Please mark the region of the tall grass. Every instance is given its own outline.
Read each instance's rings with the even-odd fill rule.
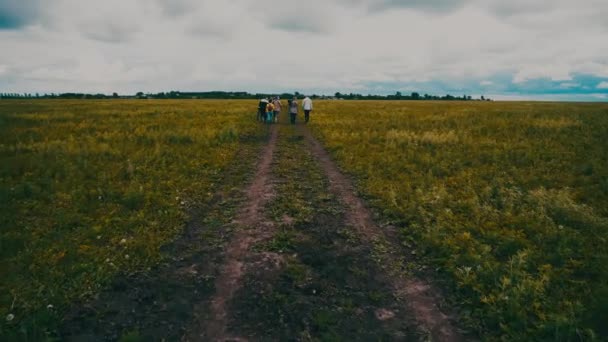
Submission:
[[[117,273],[144,270],[161,259],[160,247],[174,239],[184,226],[188,206],[209,200],[223,170],[234,159],[239,146],[239,136],[261,137],[264,133],[253,120],[254,102],[242,101],[84,101],[0,101],[0,318],[1,334],[22,324],[48,325],[72,300],[87,297],[95,293]]]
[[[357,102],[339,101],[318,103],[312,119],[312,128],[344,169],[356,178],[360,190],[385,217],[400,227],[403,244],[414,245],[427,264],[437,269],[463,308],[461,315],[465,324],[478,330],[485,338],[513,340],[566,340],[607,338],[608,306],[608,118],[608,104],[530,103]]]

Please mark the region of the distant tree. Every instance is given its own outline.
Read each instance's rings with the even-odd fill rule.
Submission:
[[[254,94],[241,91],[216,91],[194,92],[182,92],[176,91],[153,93],[147,94],[141,91],[136,93],[135,97],[142,99],[150,98],[159,99],[164,99],[168,98],[179,99],[251,99],[274,96],[270,94],[258,93]],[[365,95],[354,93],[345,94],[340,92],[335,92],[335,97],[341,99],[364,100],[464,100],[472,100],[471,95],[454,96],[449,94],[442,96],[433,95],[426,93],[422,95],[416,91],[404,96],[401,92],[396,90],[395,94],[383,95],[377,95],[369,94]],[[103,94],[71,93],[9,93],[0,93],[0,98],[30,98],[34,97],[41,98],[83,99],[95,99],[120,98],[119,93],[113,92],[111,96]],[[287,93],[280,94],[281,98],[290,98],[295,95],[302,98],[303,94],[294,91],[294,95]],[[311,98],[329,98],[333,96],[327,95],[310,94]],[[481,96],[481,101],[491,101],[491,99]]]

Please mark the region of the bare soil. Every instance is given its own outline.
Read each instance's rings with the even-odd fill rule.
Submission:
[[[357,195],[351,182],[338,168],[327,152],[304,125],[291,126],[280,123],[269,128],[270,138],[264,146],[254,167],[237,161],[222,181],[224,185],[209,204],[191,211],[192,217],[181,237],[166,247],[167,261],[152,270],[133,275],[122,275],[94,299],[75,304],[66,316],[59,335],[66,341],[116,341],[128,336],[135,340],[196,341],[280,341],[341,340],[407,341],[419,340],[459,341],[464,339],[445,308],[439,292],[428,282],[403,271],[403,250],[393,233],[374,223],[372,212]],[[244,186],[252,170],[256,170],[248,186]],[[251,148],[242,153],[251,153]]]
[[[423,331],[427,331],[432,340],[443,341],[462,341],[463,337],[452,322],[453,318],[442,311],[439,306],[442,300],[435,289],[428,283],[411,275],[392,273],[385,275],[390,282],[396,296],[404,299]],[[388,236],[373,220],[371,211],[357,195],[351,182],[340,170],[320,143],[315,139],[307,128],[300,126],[301,131],[307,142],[313,155],[318,159],[322,168],[329,179],[330,189],[341,201],[345,205],[347,222],[359,232],[365,239],[367,243],[376,243],[380,240],[384,243],[389,244],[389,250],[399,250],[398,241]],[[389,263],[393,260],[398,260],[389,255],[379,255],[383,262]]]
[[[93,298],[88,298],[73,305],[65,315],[58,333],[62,341],[116,341],[128,336],[143,341],[178,341],[189,332],[202,303],[208,302],[215,293],[216,280],[221,274],[220,267],[224,262],[224,246],[234,233],[235,225],[231,224],[238,207],[251,206],[243,192],[244,186],[251,178],[252,164],[245,160],[256,160],[262,141],[255,137],[241,137],[242,148],[234,163],[215,182],[221,185],[216,191],[210,202],[190,210],[190,217],[181,236],[163,248],[163,254],[167,256],[157,267],[134,274],[121,274],[105,289]]]
[[[273,255],[278,262],[261,262],[256,269],[249,272],[243,278],[244,285],[235,296],[230,307],[228,328],[232,335],[252,341],[297,341],[304,340],[349,341],[353,340],[390,341],[414,341],[420,338],[415,321],[409,311],[402,309],[387,283],[381,275],[382,271],[373,260],[371,246],[352,234],[353,230],[345,225],[345,212],[341,203],[328,191],[329,183],[317,161],[307,148],[303,136],[293,127],[280,127],[281,137],[273,170],[276,196],[266,207],[267,217],[275,222],[276,230],[272,238],[255,246],[255,250]]]
[[[196,311],[202,313],[196,325],[183,339],[192,341],[205,340],[213,341],[235,339],[226,335],[227,313],[227,303],[231,301],[235,293],[242,285],[241,280],[245,270],[245,259],[250,253],[251,246],[259,241],[272,235],[273,223],[269,221],[265,221],[262,212],[264,205],[273,195],[272,185],[269,181],[271,165],[277,140],[277,131],[276,126],[272,126],[269,142],[263,151],[252,182],[245,192],[245,204],[241,209],[234,223],[237,225],[235,233],[225,249],[224,261],[220,269],[220,274],[215,283],[216,292],[210,302],[209,309],[205,302],[198,306]]]

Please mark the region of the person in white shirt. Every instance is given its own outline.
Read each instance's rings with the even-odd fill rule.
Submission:
[[[302,103],[302,107],[305,115],[305,122],[308,123],[309,121],[310,112],[313,110],[313,104],[311,99],[307,96],[303,99]]]

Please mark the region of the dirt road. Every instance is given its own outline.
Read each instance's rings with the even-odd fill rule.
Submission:
[[[144,340],[219,341],[310,340],[409,340],[459,341],[464,339],[442,305],[442,298],[429,282],[408,273],[405,253],[391,229],[377,225],[364,201],[358,197],[351,182],[339,169],[305,125],[294,126],[282,122],[270,127],[267,141],[256,148],[251,147],[243,154],[260,153],[254,164],[238,163],[223,181],[224,185],[210,204],[193,211],[191,221],[182,237],[167,248],[168,262],[144,273],[118,279],[93,301],[76,305],[66,317],[61,332],[66,341],[100,341],[134,337]]]

